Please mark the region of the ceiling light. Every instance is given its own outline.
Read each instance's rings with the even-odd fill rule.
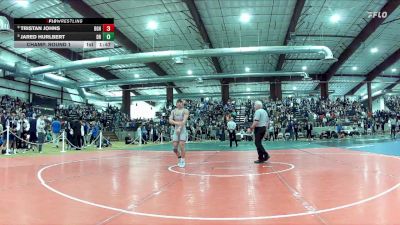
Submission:
[[[358,67],[357,66],[353,66],[352,69],[354,71],[358,70]]]
[[[370,52],[373,53],[374,53],[378,52],[378,48],[374,47],[375,48],[371,48]]]
[[[287,96],[290,98],[293,96],[291,95]]]
[[[375,92],[371,95],[375,96],[378,95],[382,93],[382,90],[380,90]]]
[[[20,6],[25,8],[28,7],[29,3],[29,1],[27,0],[16,0],[16,2],[15,0],[16,4]]]
[[[134,76],[135,78],[139,78],[141,76],[138,74],[134,74]]]
[[[330,21],[333,23],[335,23],[339,22],[341,18],[338,14],[335,14],[330,17]]]
[[[91,82],[95,80],[93,78],[89,78],[90,83]]]
[[[398,70],[396,68],[392,68],[391,71],[392,72],[396,72]]]
[[[247,96],[248,99],[250,99],[250,96]]]
[[[304,71],[307,70],[307,66],[302,66],[302,70]]]
[[[183,57],[174,57],[173,59],[176,64],[183,64]]]
[[[246,88],[246,90],[248,93],[251,89],[250,88]]]
[[[192,70],[188,70],[187,73],[188,75],[192,75],[193,73],[193,71]]]
[[[201,93],[203,93],[205,91],[201,89],[200,92]]]
[[[147,29],[152,30],[156,30],[158,27],[158,23],[157,22],[152,20],[153,21],[149,21],[147,25]]]
[[[240,16],[240,20],[242,23],[246,23],[250,21],[250,17],[252,17],[247,13],[242,13]]]
[[[293,90],[297,90],[297,86],[296,88],[294,85]]]
[[[249,67],[245,67],[245,72],[250,72],[250,68]]]

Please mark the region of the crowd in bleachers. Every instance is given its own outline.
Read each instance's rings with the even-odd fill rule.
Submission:
[[[6,124],[10,122],[10,129],[12,133],[9,147],[17,149],[33,149],[37,148],[36,142],[44,142],[53,140],[56,148],[58,144],[57,139],[65,129],[68,148],[80,149],[91,143],[95,145],[100,145],[96,140],[101,130],[108,130],[112,131],[122,129],[131,132],[140,133],[143,138],[143,143],[159,140],[163,133],[163,140],[167,141],[173,132],[173,128],[168,121],[169,115],[174,106],[170,105],[164,106],[154,119],[130,119],[115,106],[109,106],[104,109],[97,109],[92,105],[82,105],[58,106],[51,115],[42,112],[48,112],[33,106],[19,99],[8,96],[1,96],[0,105],[0,134],[0,146],[4,147]],[[313,133],[313,138],[336,137],[342,137],[350,135],[385,133],[400,129],[400,97],[389,97],[384,99],[388,110],[384,111],[368,112],[365,106],[358,101],[351,101],[347,99],[323,100],[312,98],[285,98],[280,101],[262,101],[270,117],[267,139],[272,140],[283,138],[288,140],[306,137],[307,130],[318,127],[323,130],[317,134]],[[189,141],[208,140],[224,140],[227,134],[226,117],[229,113],[237,122],[237,135],[244,140],[252,140],[252,135],[247,129],[252,121],[254,110],[252,100],[231,100],[225,105],[221,101],[203,100],[186,100],[185,107],[191,112],[187,125]],[[110,145],[110,140],[105,137],[105,145]],[[139,135],[132,135],[129,143],[133,143],[134,137]],[[39,137],[39,130],[43,130]],[[40,127],[44,123],[44,128]]]
[[[390,97],[385,97],[385,104],[388,108],[389,109],[394,112],[400,112],[400,97],[396,96],[388,96]]]
[[[126,114],[124,114],[120,111],[118,107],[114,106],[108,106],[105,110],[101,110],[97,109],[92,105],[72,105],[66,106],[62,105],[58,106],[55,110],[55,115],[58,117],[68,118],[72,120],[79,119],[85,121],[96,121],[100,123],[104,128],[109,130],[113,130],[118,127],[123,126],[129,119]]]
[[[352,101],[345,99],[338,98],[334,100],[329,99],[325,100],[310,98],[285,98],[281,101],[274,102],[264,101],[264,107],[270,115],[271,122],[270,125],[270,133],[273,129],[275,139],[279,133],[288,134],[291,139],[297,138],[299,133],[304,135],[308,122],[314,127],[334,127],[333,132],[322,133],[321,137],[342,137],[347,135],[360,134],[367,134],[369,131],[371,134],[384,133],[385,125],[389,122],[391,118],[395,119],[397,124],[397,113],[393,111],[377,111],[374,113],[368,112],[367,108],[358,101]],[[252,111],[251,102],[246,103],[247,111],[247,117],[252,118]]]
[[[270,140],[281,139],[292,140],[307,136],[307,129],[311,134],[312,138],[328,138],[335,137],[339,138],[347,136],[366,134],[381,134],[391,131],[393,124],[397,132],[400,128],[400,115],[398,110],[375,111],[374,113],[368,112],[367,108],[358,101],[352,101],[348,99],[338,98],[334,100],[324,100],[312,98],[285,98],[280,101],[264,101],[264,109],[266,109],[270,117],[270,123],[267,138]],[[203,140],[216,139],[225,140],[226,133],[226,123],[225,116],[230,113],[234,118],[244,113],[244,121],[239,123],[237,127],[237,132],[241,139],[251,139],[251,135],[246,129],[251,123],[254,112],[253,101],[249,100],[241,101],[229,101],[225,105],[217,101],[199,101],[187,100],[186,107],[191,113],[187,126],[189,134],[189,140]],[[162,111],[160,118],[161,121],[167,121],[169,113],[174,106],[166,106]],[[400,98],[392,98],[393,105],[399,106]],[[312,131],[313,127],[321,128],[318,133]],[[170,136],[170,132],[166,134]]]
[[[90,144],[99,145],[98,138],[101,130],[109,124],[113,124],[112,121],[117,121],[123,117],[117,108],[110,107],[103,111],[95,110],[93,106],[88,105],[82,106],[78,105],[65,108],[61,106],[54,110],[50,110],[53,113],[47,113],[49,110],[38,108],[31,105],[18,98],[14,98],[6,95],[1,97],[0,104],[0,149],[4,154],[7,136],[6,129],[8,124],[10,128],[9,141],[9,148],[14,151],[20,151],[24,152],[29,150],[41,152],[43,143],[49,142],[53,142],[54,147],[58,147],[62,131],[66,130],[65,137],[67,149],[75,149],[79,150]],[[110,142],[109,137],[103,137],[102,146],[110,146]]]

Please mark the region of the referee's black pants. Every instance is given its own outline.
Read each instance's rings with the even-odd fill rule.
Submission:
[[[264,148],[262,144],[262,139],[263,141],[266,131],[266,127],[264,126],[262,127],[256,127],[255,130],[255,143],[257,150],[258,154],[258,158],[260,161],[264,161],[268,159],[269,157],[269,155]]]
[[[391,138],[396,138],[396,126],[395,125],[391,125]]]
[[[238,145],[236,137],[236,133],[235,130],[229,130],[228,133],[229,131],[230,146],[231,147],[232,147],[232,143],[234,140],[237,148]]]
[[[311,130],[307,130],[307,139],[311,139],[312,137]]]

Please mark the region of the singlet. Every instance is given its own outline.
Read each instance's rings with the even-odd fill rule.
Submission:
[[[183,121],[184,117],[184,116],[185,111],[188,115],[189,113],[190,112],[186,109],[184,109],[178,110],[180,109],[175,109],[171,112],[172,118],[175,121]],[[185,125],[181,128],[181,132],[182,132],[186,131],[186,125]],[[177,128],[179,127],[175,125],[175,130],[179,129]]]

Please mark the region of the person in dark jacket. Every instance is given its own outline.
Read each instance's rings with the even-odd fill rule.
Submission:
[[[81,124],[79,120],[75,120],[71,122],[71,127],[73,131],[73,140],[75,140],[71,143],[76,147],[76,150],[81,150],[80,146],[81,130]]]
[[[295,138],[296,142],[298,139],[298,134],[299,128],[297,122],[294,122],[293,126]]]
[[[307,137],[308,140],[312,140],[312,133],[313,127],[310,121],[308,121],[306,125],[305,129],[307,133],[306,137]]]
[[[67,142],[67,149],[71,149],[73,146],[70,144],[74,142],[73,135],[73,129],[71,127],[71,123],[69,121],[65,121],[65,126],[64,130],[65,128],[65,133],[67,141],[66,144]]]
[[[288,140],[294,140],[294,128],[292,120],[291,122],[290,120],[285,131],[285,133],[289,133],[290,134]]]
[[[29,141],[32,143],[36,143],[37,141],[37,127],[36,129],[37,124],[37,120],[34,116],[33,118],[29,120],[30,129],[29,130],[29,138],[30,136]],[[28,149],[34,149],[35,146],[30,146],[32,145],[28,144]]]
[[[132,135],[128,133],[128,136],[125,137],[125,144],[132,144],[133,140],[131,136]]]
[[[279,125],[276,124],[274,128],[274,136],[276,141],[278,139],[278,135],[280,131],[280,129]]]

